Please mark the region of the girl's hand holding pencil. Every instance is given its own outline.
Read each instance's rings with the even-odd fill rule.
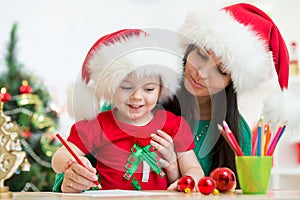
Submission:
[[[57,137],[62,143],[72,156],[73,156],[74,160],[73,159],[68,160],[65,167],[65,176],[68,176],[68,172],[69,174],[70,184],[67,184],[67,187],[69,187],[72,189],[74,189],[79,188],[80,191],[85,189],[80,189],[80,187],[84,187],[85,186],[84,181],[85,183],[87,179],[85,178],[84,173],[83,171],[79,172],[80,170],[79,168],[76,170],[73,169],[68,171],[68,170],[74,162],[76,162],[80,165],[79,167],[83,168],[84,171],[88,171],[86,169],[92,168],[91,167],[91,166],[84,164],[83,159],[85,159],[89,162],[87,158],[84,157],[80,159],[71,148],[63,138],[58,134],[56,134]],[[81,181],[77,181],[76,179],[76,188],[75,185],[74,175],[75,171],[78,171],[78,174],[80,174],[77,179],[81,179]],[[101,186],[97,180],[94,181],[94,183],[98,189],[101,189]],[[62,184],[62,188],[64,185],[64,181]],[[88,176],[90,175],[85,175]]]

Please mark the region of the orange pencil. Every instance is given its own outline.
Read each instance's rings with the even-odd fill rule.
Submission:
[[[84,164],[75,153],[65,141],[61,136],[61,135],[57,133],[56,135],[57,137],[62,143],[71,154],[76,160],[80,165],[86,168],[86,166]],[[97,180],[95,181],[94,182],[98,188],[102,188],[101,187],[98,181]]]
[[[264,155],[267,155],[267,152],[271,136],[270,124],[269,126],[269,124],[265,125],[267,126],[265,137],[264,146]]]

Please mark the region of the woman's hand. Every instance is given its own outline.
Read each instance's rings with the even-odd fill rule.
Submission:
[[[170,184],[168,188],[166,189],[169,191],[178,191],[178,181],[177,179],[174,183]]]
[[[162,156],[163,157],[159,160],[161,161],[163,166],[167,173],[168,179],[171,183],[177,180],[180,176],[180,174],[177,161],[177,155],[175,151],[172,137],[166,133],[160,130],[157,130],[157,134],[151,134],[152,141],[151,139],[150,143]]]
[[[90,162],[89,161],[86,157],[80,157],[80,158],[85,165],[87,167],[84,167],[79,164],[73,159],[69,159],[64,167],[64,178],[61,187],[62,192],[71,193],[76,193],[84,191],[82,190],[87,190],[91,187],[96,186],[93,181],[98,180],[98,176],[95,174],[97,173],[96,169],[92,167]]]

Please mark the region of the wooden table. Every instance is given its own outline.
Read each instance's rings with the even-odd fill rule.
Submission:
[[[177,192],[156,191],[152,191],[154,195],[151,195],[151,191],[147,191],[145,196],[141,191],[141,195],[125,196],[116,196],[112,197],[104,196],[93,196],[82,194],[69,194],[46,192],[14,192],[12,199],[17,200],[79,200],[102,199],[108,199],[113,200],[111,199],[124,200],[140,200],[138,199],[145,200],[182,200],[186,199],[191,200],[198,199],[196,200],[203,199],[214,199],[212,200],[221,199],[241,199],[241,200],[245,199],[249,200],[254,199],[252,200],[259,199],[279,199],[283,200],[288,199],[300,199],[300,191],[296,190],[270,190],[264,195],[246,195],[241,193],[241,191],[237,191],[233,193],[225,193],[217,195],[209,194],[211,195],[203,195],[200,193],[192,193],[188,194]]]

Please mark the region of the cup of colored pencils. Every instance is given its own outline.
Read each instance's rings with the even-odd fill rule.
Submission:
[[[235,158],[237,173],[238,180],[242,191],[245,194],[266,194],[269,184],[270,177],[271,173],[272,163],[272,156],[236,156]]]
[[[276,147],[285,129],[285,123],[279,126],[273,138],[271,129],[269,124],[265,124],[261,117],[258,124],[257,132],[253,133],[252,140],[252,151],[251,155],[244,155],[243,151],[227,123],[223,120],[223,126],[219,125],[218,126],[220,132],[224,138],[236,155],[235,159],[237,171],[237,175],[240,186],[244,194],[265,194],[268,188],[271,173],[272,163],[272,157]]]

